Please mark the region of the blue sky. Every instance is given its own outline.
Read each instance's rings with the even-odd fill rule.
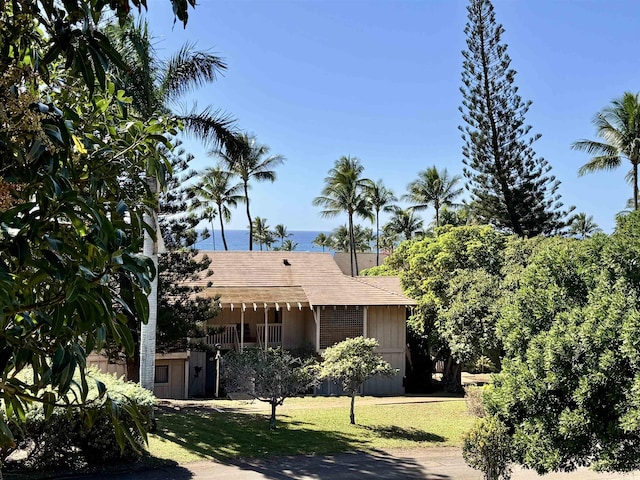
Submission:
[[[265,0],[203,0],[191,14],[186,29],[175,23],[167,0],[151,0],[147,16],[160,56],[167,56],[186,42],[195,42],[200,49],[209,49],[227,60],[228,72],[214,84],[202,88],[191,98],[202,108],[211,105],[233,115],[241,129],[257,135],[257,140],[287,158],[274,184],[254,184],[251,194],[252,215],[266,217],[271,226],[282,222],[291,230],[330,230],[347,220],[343,218],[323,219],[311,202],[320,192],[327,172],[341,155],[360,157],[367,178],[381,179],[400,196],[419,171],[433,165],[455,174],[462,173],[460,95],[462,54],[465,45],[466,1],[454,0],[375,1]],[[637,59],[637,23],[640,18],[640,2],[616,0],[494,0],[497,21],[506,29],[504,36],[522,97],[533,102],[526,120],[542,138],[535,143],[535,152],[549,162],[560,181],[563,202],[589,214],[607,232],[613,229],[615,214],[623,209],[633,190],[623,179],[629,168],[578,177],[577,169],[589,159],[585,153],[571,151],[570,144],[577,139],[596,139],[591,121],[595,113],[626,91],[639,92],[640,63]],[[193,167],[200,169],[216,163],[197,142],[186,140],[186,147],[197,157]],[[246,229],[246,217],[242,207],[235,211],[229,228]],[[433,212],[426,211],[422,216],[431,222]]]

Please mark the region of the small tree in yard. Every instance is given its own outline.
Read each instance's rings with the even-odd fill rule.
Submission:
[[[307,390],[318,383],[317,365],[313,359],[302,361],[281,348],[270,348],[265,351],[258,349],[248,349],[243,352],[231,351],[224,356],[221,372],[223,381],[227,392],[238,392],[245,393],[261,401],[271,404],[271,414],[269,426],[271,430],[276,430],[276,409],[287,398]]]
[[[351,395],[350,423],[355,424],[354,406],[355,396],[362,384],[368,379],[376,375],[391,376],[397,374],[397,369],[393,369],[390,364],[383,359],[381,355],[375,352],[379,344],[375,338],[365,338],[361,336],[351,339],[347,339],[326,349],[323,355],[323,363],[320,377],[324,379],[331,379],[342,384],[343,390]]]

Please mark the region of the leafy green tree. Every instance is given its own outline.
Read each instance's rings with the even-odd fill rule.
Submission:
[[[323,252],[325,251],[325,248],[330,247],[332,243],[332,239],[331,236],[328,236],[324,233],[319,233],[315,238],[312,243],[317,246],[321,247]]]
[[[218,167],[207,168],[201,175],[200,179],[191,189],[191,194],[196,198],[193,204],[190,208],[195,211],[202,210],[206,213],[211,204],[216,206],[220,223],[221,234],[225,251],[229,249],[225,235],[224,224],[229,222],[231,218],[231,211],[229,207],[236,207],[238,203],[245,199],[241,194],[242,190],[242,183],[233,183],[234,175],[218,166]]]
[[[594,234],[600,232],[601,230],[598,226],[593,220],[593,216],[587,216],[585,212],[580,212],[572,217],[570,222],[569,233],[577,236],[582,239],[588,238]]]
[[[440,226],[440,212],[443,207],[447,207],[456,206],[455,199],[461,195],[463,189],[458,187],[461,178],[458,174],[450,177],[446,169],[440,171],[434,166],[418,173],[418,178],[408,185],[408,193],[402,198],[413,204],[412,210],[418,211],[433,207],[435,211],[435,222],[436,228]]]
[[[393,215],[385,226],[383,227],[385,231],[394,234],[402,234],[406,240],[411,240],[414,236],[422,233],[423,224],[423,220],[415,216],[412,209],[401,209],[400,207],[396,207],[393,211]]]
[[[625,92],[622,97],[612,101],[611,105],[605,108],[594,117],[593,123],[596,128],[597,134],[603,141],[582,140],[572,143],[572,149],[583,151],[595,156],[578,170],[579,175],[618,168],[622,165],[624,158],[631,163],[632,170],[629,176],[633,189],[633,209],[638,210],[638,166],[640,162],[640,101],[637,93]]]
[[[460,108],[465,126],[459,128],[463,133],[464,176],[467,180],[467,187],[471,192],[475,215],[482,223],[491,224],[520,236],[532,237],[541,234],[553,234],[563,227],[566,212],[562,211],[558,191],[559,182],[550,173],[551,168],[547,161],[535,155],[533,144],[541,135],[528,136],[532,127],[525,125],[525,117],[531,103],[522,99],[514,82],[516,72],[510,66],[511,60],[507,53],[507,45],[502,41],[503,27],[495,21],[494,7],[489,0],[470,0],[468,7],[468,21],[465,28],[467,39],[467,50],[463,51],[462,91],[464,99]]]
[[[371,208],[364,191],[364,187],[367,182],[362,176],[364,168],[356,157],[344,156],[335,161],[334,167],[328,171],[328,175],[325,179],[325,185],[320,196],[314,198],[313,205],[322,207],[321,216],[329,218],[335,217],[343,213],[347,213],[348,221],[347,227],[349,238],[349,244],[351,276],[357,275],[358,270],[356,240],[354,234],[354,216],[358,215],[364,218],[372,218]]]
[[[285,399],[310,389],[318,383],[318,369],[314,359],[310,359],[303,361],[280,348],[269,348],[265,351],[258,349],[247,349],[243,352],[231,351],[224,356],[221,368],[223,381],[227,392],[242,392],[271,405],[271,414],[269,424],[271,430],[276,430],[276,410],[278,406],[283,405]]]
[[[347,339],[326,349],[323,355],[320,377],[341,383],[344,391],[351,395],[350,418],[350,423],[355,425],[355,418],[354,407],[356,394],[366,380],[377,375],[386,376],[392,376],[397,374],[397,370],[392,368],[376,351],[379,345],[376,339],[372,338],[357,337]]]
[[[487,411],[505,425],[511,439],[513,461],[541,473],[573,470],[580,465],[604,471],[632,471],[640,466],[635,452],[640,444],[639,427],[638,380],[640,376],[638,357],[638,326],[640,322],[638,307],[640,276],[636,267],[640,254],[637,239],[640,232],[639,212],[618,218],[618,224],[613,236],[597,235],[587,240],[556,239],[538,243],[529,262],[519,273],[519,287],[511,304],[505,304],[498,330],[506,349],[502,372],[495,377],[494,388],[488,391],[486,401]]]
[[[254,224],[251,217],[250,210],[250,204],[248,192],[252,180],[259,181],[267,181],[274,182],[276,179],[276,173],[274,168],[284,163],[285,157],[281,155],[269,155],[269,147],[265,145],[257,143],[256,138],[245,133],[236,135],[236,145],[231,145],[223,151],[217,151],[223,164],[227,167],[229,171],[240,177],[243,186],[244,194],[244,199],[248,221],[249,229],[249,250],[252,251],[254,238],[253,228]]]
[[[506,237],[488,226],[480,227],[442,227],[438,237],[402,244],[384,263],[399,274],[405,294],[417,300],[418,304],[409,320],[409,327],[423,339],[422,344],[427,354],[446,362],[442,381],[446,391],[461,391],[461,368],[463,363],[473,363],[480,355],[490,355],[497,361],[501,346],[496,340],[497,309],[503,297],[502,282]]]
[[[397,199],[392,191],[384,186],[382,179],[381,179],[376,182],[369,180],[365,182],[364,187],[366,197],[368,200],[375,213],[376,229],[375,233],[376,239],[376,266],[379,266],[380,234],[379,215],[381,211],[385,212],[389,212],[393,211],[393,202],[397,201]]]
[[[111,340],[121,345],[130,355],[133,351],[133,339],[126,320],[130,315],[144,321],[148,315],[147,294],[156,269],[140,252],[144,230],[149,227],[142,219],[148,205],[154,203],[144,176],[150,174],[162,181],[161,171],[169,165],[161,145],[172,148],[166,136],[177,134],[178,124],[170,117],[142,117],[128,110],[132,100],[116,88],[109,74],[111,64],[126,65],[103,32],[99,22],[103,9],[123,21],[131,6],[141,7],[142,1],[122,2],[4,2],[0,15],[0,68],[3,74],[0,80],[0,170],[5,193],[0,215],[0,364],[4,415],[0,421],[0,446],[7,447],[14,443],[7,423],[24,421],[26,407],[35,402],[43,404],[46,421],[55,406],[75,406],[87,403],[89,388],[85,368],[87,352],[98,349]],[[115,436],[122,449],[130,434],[120,422],[127,415],[143,431],[142,419],[137,417],[135,405],[122,411],[99,382],[97,402],[102,402],[114,420]],[[176,1],[176,14],[186,21],[186,5]],[[82,409],[79,413],[88,427],[92,422],[92,416]],[[24,377],[25,370],[31,370],[32,376]],[[72,381],[77,372],[80,381]]]

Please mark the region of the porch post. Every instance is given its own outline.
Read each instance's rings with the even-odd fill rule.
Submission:
[[[245,312],[244,303],[241,309],[241,317],[240,340],[240,352],[243,352],[244,344],[244,314]]]
[[[268,309],[265,305],[264,310],[264,327],[265,325],[264,332],[264,349],[266,352],[268,345]]]
[[[317,306],[315,311],[314,312],[314,317],[316,325],[316,336],[315,340],[316,346],[316,352],[320,352],[320,308],[321,307]]]
[[[363,337],[367,338],[368,328],[368,307],[364,305],[363,310]]]

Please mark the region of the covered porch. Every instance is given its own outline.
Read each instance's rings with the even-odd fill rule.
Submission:
[[[303,290],[299,287],[279,287],[266,289],[257,287],[220,287],[216,292],[220,314],[209,320],[208,325],[213,331],[204,339],[208,345],[219,345],[222,350],[242,350],[253,347],[266,348],[280,346],[287,348],[301,347],[305,342],[312,343],[313,335],[308,324],[313,315]]]

